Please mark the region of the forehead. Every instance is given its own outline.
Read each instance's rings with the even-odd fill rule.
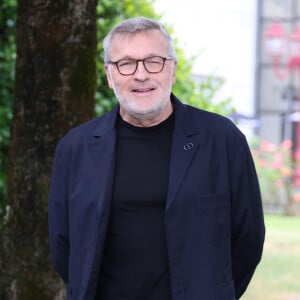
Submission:
[[[165,56],[169,54],[168,47],[168,42],[165,36],[158,30],[148,30],[135,33],[116,33],[113,37],[111,41],[110,52],[110,57],[113,59],[119,59],[123,57],[143,58],[150,55],[158,55]]]

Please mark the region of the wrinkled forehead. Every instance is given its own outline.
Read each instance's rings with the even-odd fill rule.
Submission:
[[[145,39],[156,40],[165,41],[165,43],[167,43],[167,39],[159,30],[155,29],[149,29],[151,30],[146,30],[134,32],[115,32],[111,38],[111,44],[114,42],[119,42],[121,41],[130,43],[131,40]]]
[[[137,55],[146,55],[147,51],[150,54],[167,55],[169,51],[168,46],[168,40],[160,31],[155,29],[140,31],[133,33],[124,32],[120,32],[116,33],[112,36],[109,50],[110,56],[117,55],[126,55],[130,56]]]

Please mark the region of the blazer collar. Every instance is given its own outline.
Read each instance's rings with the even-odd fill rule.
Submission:
[[[195,124],[190,111],[191,107],[184,104],[173,94],[171,94],[171,100],[173,104],[174,108],[175,118],[175,133],[179,132],[183,135],[188,137],[190,136],[197,135],[199,132]]]
[[[119,112],[119,104],[118,104],[114,106],[114,107],[111,111],[105,114],[101,117],[103,119],[102,120],[96,127],[93,133],[94,138],[99,138],[110,135],[112,131],[114,131],[116,127],[116,124]]]
[[[172,94],[171,97],[174,106],[175,120],[175,124],[172,143],[170,166],[169,185],[168,191],[168,195],[166,207],[166,212],[174,200],[177,192],[181,184],[185,177],[192,162],[193,158],[198,150],[199,146],[199,131],[195,125],[191,111],[191,107],[183,104]]]

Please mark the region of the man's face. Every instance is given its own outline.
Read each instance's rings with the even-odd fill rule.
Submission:
[[[147,72],[142,62],[139,62],[136,72],[132,75],[125,76],[120,74],[115,64],[106,64],[105,69],[108,81],[109,87],[113,89],[116,96],[120,104],[120,114],[124,120],[135,125],[139,124],[139,121],[145,121],[153,125],[159,123],[168,117],[172,111],[170,96],[172,86],[175,82],[176,72],[176,61],[172,60],[166,60],[163,70],[159,73],[152,74]],[[162,33],[157,30],[147,30],[149,31],[140,32],[133,34],[116,34],[112,40],[110,50],[110,61],[117,61],[125,58],[136,59],[142,59],[153,56],[169,57],[169,52],[168,43]]]

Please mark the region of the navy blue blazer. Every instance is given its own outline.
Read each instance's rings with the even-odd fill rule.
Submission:
[[[171,156],[169,187],[165,216],[172,296],[172,300],[237,300],[244,292],[261,258],[265,232],[261,200],[257,176],[245,137],[229,119],[221,116],[185,105],[173,96],[175,119]],[[116,135],[115,122],[118,115],[118,104],[111,112],[85,123],[70,131],[58,144],[55,155],[49,204],[49,225],[51,250],[55,268],[67,286],[67,299],[72,300],[94,300],[97,278],[100,266],[108,221],[112,185]]]

